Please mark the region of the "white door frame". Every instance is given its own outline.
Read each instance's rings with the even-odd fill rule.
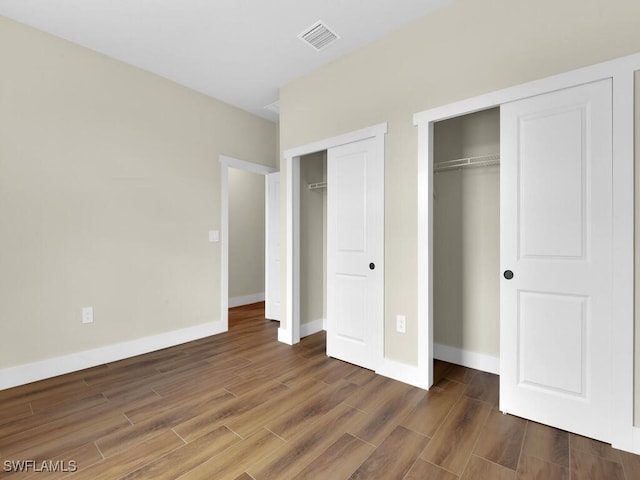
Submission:
[[[286,296],[284,324],[278,329],[278,340],[289,345],[297,344],[300,340],[300,294],[299,290],[300,278],[300,218],[299,214],[300,180],[300,157],[349,143],[375,137],[379,139],[378,143],[384,157],[384,137],[387,132],[387,122],[373,126],[284,151],[286,171],[285,185],[286,193],[286,253],[285,257],[286,265],[286,273],[285,292]],[[379,334],[383,336],[384,325],[381,325]],[[383,351],[375,353],[382,359]]]
[[[640,53],[625,57],[494,92],[415,114],[414,123],[418,128],[418,245],[428,245],[427,249],[418,248],[418,327],[419,369],[428,380],[428,385],[433,385],[433,201],[433,126],[434,122],[495,107],[504,103],[611,77],[613,84],[613,257],[612,367],[611,418],[613,447],[640,453],[640,428],[633,427],[634,361],[634,123],[634,72],[640,69]]]
[[[274,168],[223,155],[219,155],[219,160],[221,167],[221,231],[220,235],[221,247],[221,319],[223,323],[224,331],[228,331],[228,253],[229,244],[228,239],[229,217],[229,201],[228,172],[229,168],[233,168],[257,174],[265,175],[279,171]]]

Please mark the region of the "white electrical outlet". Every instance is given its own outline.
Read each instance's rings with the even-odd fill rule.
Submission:
[[[396,320],[396,328],[398,333],[406,333],[406,316],[404,315],[397,315]]]
[[[93,307],[83,307],[82,310],[82,323],[84,324],[91,323],[94,321],[93,312]]]

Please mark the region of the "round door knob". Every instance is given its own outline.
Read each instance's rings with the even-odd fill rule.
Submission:
[[[375,265],[374,263],[370,263],[369,266],[370,270],[374,270],[375,269]]]
[[[503,274],[504,278],[508,280],[511,280],[514,276],[513,272],[510,270],[505,270]]]

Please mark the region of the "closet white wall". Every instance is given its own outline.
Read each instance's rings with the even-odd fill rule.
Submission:
[[[437,172],[434,177],[434,328],[435,358],[442,357],[437,351],[450,350],[466,358],[478,354],[494,359],[493,364],[499,365],[499,226],[500,215],[499,182],[499,166],[467,167],[438,171],[438,164],[456,159],[500,154],[500,124],[499,107],[435,123],[434,129],[434,167]]]

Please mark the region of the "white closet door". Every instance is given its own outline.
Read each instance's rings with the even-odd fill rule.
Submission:
[[[265,219],[266,231],[265,248],[265,315],[267,319],[276,320],[280,320],[281,312],[280,264],[280,172],[265,175],[266,188],[265,189],[265,206],[266,212]]]
[[[384,168],[383,148],[378,139],[367,139],[328,150],[327,163],[327,208],[328,212],[327,239],[327,355],[367,368],[375,370],[382,357],[384,282],[383,268]]]
[[[610,441],[610,409],[612,277],[612,86],[609,79],[502,105],[501,110],[501,346],[500,410],[599,440]]]

